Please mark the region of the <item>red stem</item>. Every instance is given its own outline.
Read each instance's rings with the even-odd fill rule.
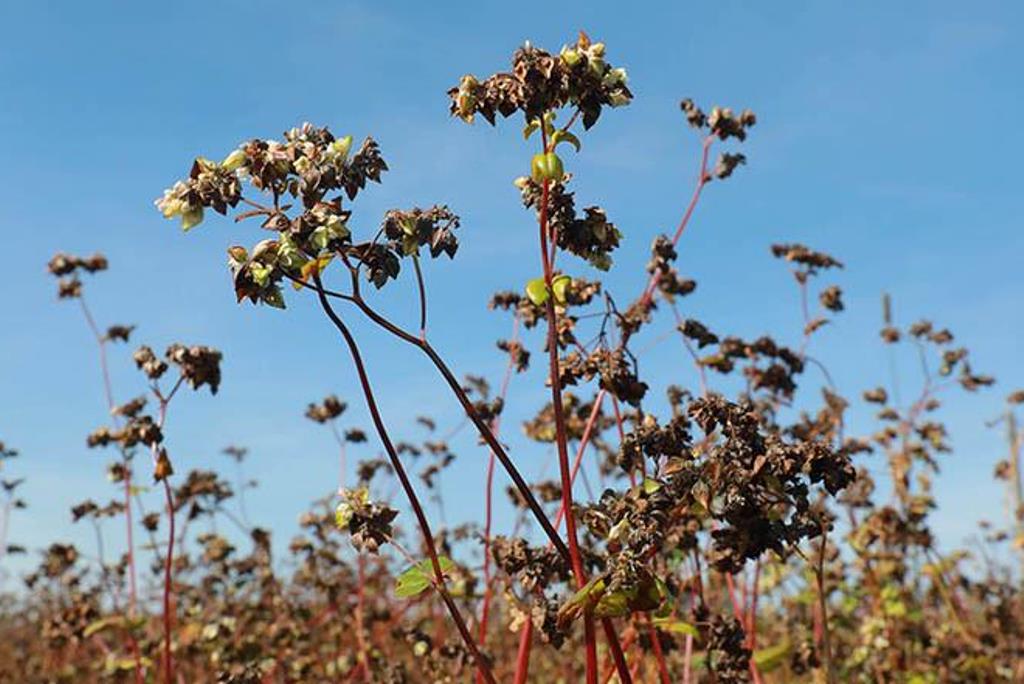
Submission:
[[[172,492],[167,477],[163,481],[169,521],[169,527],[167,553],[165,568],[163,595],[164,657],[164,676],[166,684],[171,684],[173,680],[173,667],[171,647],[171,640],[173,616],[171,601],[173,558],[175,527],[175,521]]]
[[[485,647],[488,627],[490,608],[493,592],[491,570],[491,556],[490,552],[491,540],[493,500],[493,480],[496,457],[492,449],[489,454],[489,459],[486,480],[485,507],[484,546],[483,553],[484,595],[482,604],[479,628],[479,645],[481,649]],[[513,358],[510,353],[506,367],[500,391],[498,396],[504,403],[510,382],[513,369]],[[496,436],[500,434],[501,418],[499,413],[493,419],[490,426],[492,433]],[[513,331],[511,339],[514,343],[518,339],[519,323],[518,315],[513,318]],[[482,681],[478,673],[477,678],[478,684]]]
[[[529,663],[529,659],[531,648],[533,627],[532,620],[526,619],[520,633],[520,638],[517,656],[516,670],[514,680],[514,684],[525,684],[528,673]]]
[[[710,148],[714,140],[714,135],[707,135],[704,140],[702,146],[702,154],[700,170],[696,185],[690,201],[671,241],[673,247],[677,244],[686,228],[700,198],[703,188],[711,178],[707,169]],[[661,277],[661,270],[656,270],[652,275],[641,299],[641,305],[646,306],[650,301]]]
[[[576,524],[572,509],[572,480],[568,454],[564,412],[561,393],[558,351],[557,319],[552,292],[553,275],[548,254],[548,223],[547,208],[549,197],[549,182],[546,178],[542,184],[542,194],[539,223],[540,242],[545,282],[549,295],[546,301],[546,308],[548,327],[547,343],[549,355],[549,375],[556,432],[556,441],[561,483],[562,506],[565,511],[567,538],[572,569],[578,588],[582,588],[587,582],[578,543]],[[597,653],[592,614],[588,610],[584,616],[586,660],[586,681],[590,684],[597,684]]]

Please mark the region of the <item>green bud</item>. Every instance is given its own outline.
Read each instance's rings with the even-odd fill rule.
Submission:
[[[571,277],[567,275],[559,275],[554,278],[552,282],[552,291],[554,295],[556,303],[560,305],[565,305],[566,301],[566,291],[572,281]]]
[[[525,288],[528,299],[536,306],[541,306],[548,300],[549,293],[545,283],[544,278],[537,278],[528,281]]]
[[[561,159],[553,152],[541,153],[534,156],[531,163],[531,176],[535,182],[550,181],[560,181],[564,175],[564,168]]]

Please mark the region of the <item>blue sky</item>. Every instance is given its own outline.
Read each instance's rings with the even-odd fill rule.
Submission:
[[[1018,159],[1024,154],[1020,3],[871,2],[564,3],[532,6],[491,3],[239,2],[117,3],[3,3],[0,22],[7,30],[0,52],[0,123],[7,135],[0,173],[0,215],[8,268],[0,328],[0,438],[24,454],[4,476],[27,476],[28,510],[13,521],[12,540],[38,549],[56,538],[92,539],[70,523],[70,503],[116,495],[102,474],[107,455],[86,450],[83,437],[105,417],[95,351],[76,307],[58,300],[43,264],[57,250],[107,253],[113,269],[88,284],[89,299],[101,322],[139,324],[135,339],[159,349],[174,341],[211,344],[226,353],[220,395],[184,395],[172,405],[167,444],[180,474],[192,467],[229,466],[220,448],[235,442],[253,449],[246,468],[262,485],[248,497],[251,516],[287,542],[299,512],[335,482],[335,452],[328,432],[302,418],[305,403],[334,391],[351,402],[346,424],[369,428],[346,353],[313,304],[292,295],[288,313],[235,305],[223,259],[226,245],[259,240],[259,231],[214,218],[186,237],[151,204],[200,154],[218,158],[247,137],[273,137],[305,120],[380,142],[392,171],[359,198],[353,224],[370,231],[387,208],[448,202],[463,218],[459,259],[428,268],[432,339],[458,372],[484,374],[497,383],[504,363],[492,343],[509,332],[509,320],[484,309],[491,291],[519,286],[538,271],[534,229],[510,181],[529,167],[518,124],[468,127],[448,117],[444,92],[468,71],[484,76],[505,68],[510,54],[524,39],[555,50],[583,28],[608,44],[610,61],[628,68],[636,102],[627,109],[609,112],[586,138],[581,156],[568,158],[581,204],[601,202],[626,236],[608,286],[626,300],[642,285],[641,271],[652,236],[674,228],[691,188],[699,146],[676,107],[680,98],[756,110],[760,120],[743,150],[750,160],[729,182],[710,186],[680,249],[682,271],[701,282],[685,311],[719,330],[751,337],[771,330],[795,342],[801,325],[796,291],[788,272],[767,253],[771,242],[800,241],[833,253],[848,264],[835,280],[846,289],[847,311],[817,338],[812,350],[832,368],[841,390],[854,396],[888,378],[887,354],[877,338],[880,294],[891,292],[901,322],[930,316],[970,347],[976,368],[999,376],[997,389],[947,404],[956,448],[936,489],[944,508],[935,518],[945,544],[961,542],[980,518],[1002,515],[1001,495],[989,478],[1003,443],[983,422],[997,414],[1007,391],[1024,385],[1021,356],[1024,237]],[[429,411],[445,429],[459,423],[460,412],[424,360],[374,329],[356,322],[388,421],[398,437],[422,437],[412,417]],[[485,452],[466,433],[454,442],[460,465],[445,476],[449,520],[480,518]],[[504,435],[526,474],[540,473],[552,454],[521,439],[518,424],[545,396],[537,371],[513,381]],[[651,374],[694,385],[693,371],[675,340],[652,348]],[[124,347],[112,358],[116,393],[124,401],[145,389]],[[414,322],[412,291],[401,286],[380,301],[395,317]],[[665,319],[644,339],[652,345],[672,326]],[[908,362],[899,377],[905,389],[919,381]],[[121,528],[108,525],[113,548]]]

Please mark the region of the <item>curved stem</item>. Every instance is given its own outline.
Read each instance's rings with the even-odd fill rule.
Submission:
[[[467,648],[473,656],[479,672],[488,683],[496,682],[488,665],[479,651],[457,606],[445,586],[444,575],[439,562],[435,543],[428,520],[383,422],[357,343],[348,328],[333,309],[325,295],[318,275],[313,276],[319,290],[318,296],[322,309],[344,338],[353,360],[368,409],[380,439],[409,502],[420,528],[434,573],[435,587],[445,604]]]
[[[414,255],[412,258],[416,277],[419,298],[420,314],[420,339],[426,339],[427,314],[427,306],[425,286],[420,263],[418,256]]]
[[[359,294],[357,280],[353,277],[353,295],[346,295],[341,298],[352,302],[372,321],[394,336],[418,348],[427,356],[443,378],[484,441],[496,456],[552,544],[563,558],[568,562],[569,558],[568,548],[558,535],[529,485],[525,480],[487,423],[481,416],[459,381],[444,361],[428,341],[409,333],[393,323],[367,304]],[[314,289],[321,297],[332,296],[330,292],[320,287],[318,282],[318,286]]]

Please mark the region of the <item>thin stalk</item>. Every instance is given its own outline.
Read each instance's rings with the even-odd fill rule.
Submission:
[[[348,295],[325,290],[318,279],[316,287],[310,287],[323,297],[331,296],[354,303],[368,318],[391,334],[421,350],[429,359],[441,375],[484,441],[500,462],[548,538],[559,553],[568,561],[569,550],[552,526],[550,521],[531,489],[487,423],[480,415],[460,382],[428,340],[416,336],[397,326],[368,305],[359,292],[357,273],[352,269],[353,295]]]
[[[677,245],[689,222],[698,203],[704,187],[711,179],[707,166],[711,146],[715,139],[713,135],[707,135],[703,141],[701,163],[698,178],[691,199],[675,232],[671,241],[673,248]],[[657,286],[662,274],[660,270],[656,270],[652,275],[641,299],[641,305],[644,306],[649,303]]]
[[[493,479],[495,467],[495,453],[490,451],[486,477],[485,514],[483,559],[484,593],[482,604],[478,636],[480,648],[484,648],[486,643],[490,606],[493,594],[490,556],[493,502]],[[500,391],[498,396],[504,403],[510,382],[513,369],[513,358],[510,354],[505,370]],[[490,427],[495,436],[500,433],[501,419],[500,412],[492,421]],[[518,339],[519,325],[519,319],[516,315],[513,320],[513,330],[511,339],[514,343]],[[477,678],[478,684],[480,680],[479,674]]]
[[[173,683],[173,667],[171,647],[171,637],[173,625],[171,600],[172,582],[173,555],[174,549],[175,521],[172,492],[167,478],[164,478],[163,482],[169,521],[169,528],[164,578],[163,599],[164,653],[164,680],[169,684]]]
[[[480,673],[488,683],[496,683],[489,665],[482,656],[457,606],[445,586],[444,577],[437,554],[435,542],[427,518],[384,424],[357,343],[348,328],[334,310],[323,291],[319,275],[313,276],[319,290],[318,296],[321,307],[343,337],[352,357],[368,409],[376,430],[418,522],[434,573],[435,587],[446,606],[467,648],[472,655]]]
[[[528,674],[529,664],[530,646],[532,642],[532,637],[533,627],[532,620],[527,619],[521,631],[519,645],[517,653],[516,668],[514,680],[514,684],[525,684]]]
[[[134,617],[137,607],[137,576],[134,551],[131,499],[131,478],[132,472],[129,460],[122,448],[121,452],[124,469],[124,494],[125,522],[129,584],[128,616]],[[106,344],[107,339],[102,335],[83,294],[78,299],[85,319],[97,345],[105,397],[109,411],[113,414],[115,403],[109,369]],[[128,637],[134,660],[134,671],[136,684],[142,684],[143,678],[140,649],[134,636],[129,633]],[[114,415],[115,425],[119,422]]]
[[[174,672],[171,648],[171,638],[173,626],[173,617],[171,597],[172,591],[173,556],[175,533],[175,522],[173,497],[169,482],[169,475],[162,478],[169,523],[167,550],[164,567],[163,608],[164,653],[163,662],[164,679],[167,684],[171,684],[174,680]],[[163,429],[166,422],[168,405],[184,381],[184,375],[180,375],[173,387],[166,397],[154,386],[154,393],[159,401],[158,428]],[[157,461],[158,445],[153,444],[151,450],[155,465]]]
[[[549,376],[556,434],[556,442],[561,484],[562,506],[566,513],[566,532],[572,569],[578,588],[583,588],[587,581],[578,544],[576,524],[573,512],[571,473],[567,445],[564,411],[562,402],[558,352],[557,319],[553,295],[549,295],[546,301],[546,311],[548,327],[547,343],[549,354]],[[539,229],[544,281],[549,293],[553,292],[553,275],[548,252],[548,218],[549,182],[546,178],[542,184],[542,195],[539,220]],[[596,643],[593,627],[593,618],[590,611],[585,611],[584,618],[586,661],[586,677],[588,684],[596,684],[598,680]]]
[[[822,647],[827,680],[829,684],[836,684],[838,681],[832,656],[831,641],[831,634],[829,624],[824,569],[827,546],[827,530],[823,525],[822,533],[821,546],[818,556],[815,571],[817,586],[818,599],[822,630]]]
[[[656,658],[661,684],[671,684],[671,680],[665,659],[658,632],[652,621],[647,617],[647,625],[649,638],[651,639]]]
[[[413,261],[417,284],[417,288],[419,297],[420,315],[420,339],[426,339],[427,317],[427,304],[425,286],[419,259],[417,255],[413,255],[412,259]]]

